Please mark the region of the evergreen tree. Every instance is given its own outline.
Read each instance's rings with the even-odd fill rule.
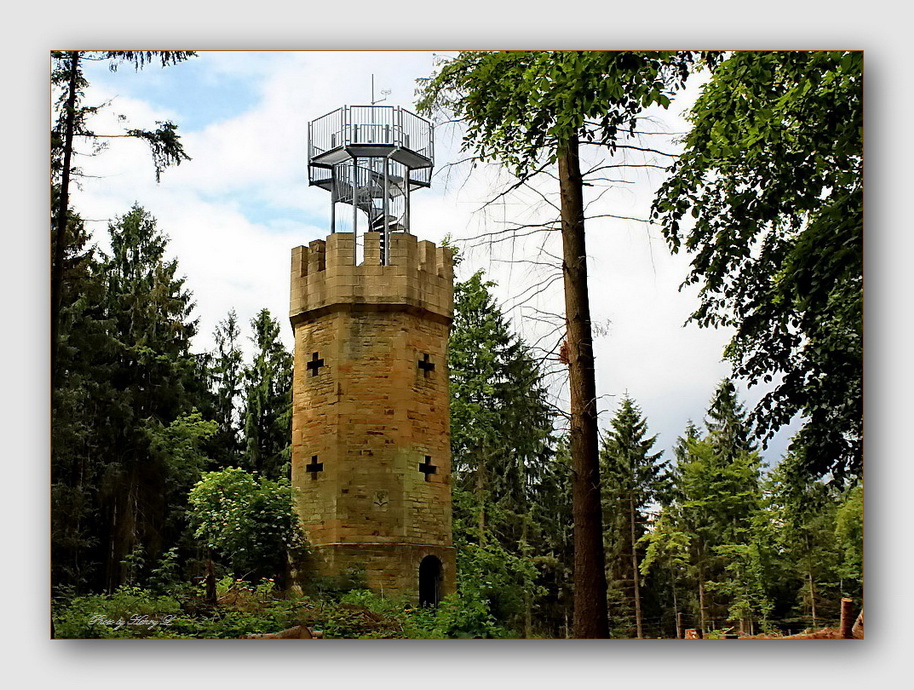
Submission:
[[[732,460],[738,453],[755,451],[757,447],[748,424],[745,408],[737,397],[735,386],[731,379],[723,379],[714,394],[705,419],[705,426],[712,440],[716,451],[724,461]]]
[[[106,280],[105,311],[110,321],[113,344],[110,375],[116,397],[110,410],[114,435],[102,480],[101,501],[110,529],[111,553],[107,565],[107,580],[109,589],[123,581],[122,559],[141,543],[152,558],[163,551],[163,541],[177,537],[163,534],[169,498],[166,489],[169,468],[162,456],[151,452],[151,443],[180,416],[191,412],[194,402],[189,395],[197,365],[189,350],[190,340],[196,331],[196,321],[189,317],[194,304],[177,273],[177,261],[165,257],[167,238],[159,231],[155,220],[137,204],[110,226],[112,254],[103,263]]]
[[[556,443],[554,460],[545,465],[541,477],[530,488],[531,522],[536,527],[531,544],[533,548],[533,561],[537,570],[537,586],[540,592],[533,602],[532,614],[538,625],[538,630],[543,636],[568,638],[572,636],[571,624],[573,609],[573,536],[571,478],[572,468],[567,438],[561,436]]]
[[[451,441],[454,472],[454,529],[461,591],[473,589],[486,599],[497,618],[519,628],[521,617],[529,635],[535,574],[531,553],[537,527],[531,517],[531,491],[544,479],[551,456],[552,417],[541,372],[525,346],[513,335],[489,291],[492,283],[484,281],[481,272],[455,286],[455,318],[449,342],[449,361],[451,400]],[[479,582],[492,582],[478,591]]]
[[[244,379],[243,353],[240,348],[240,330],[235,310],[231,309],[224,320],[219,322],[214,330],[215,349],[209,356],[207,369],[210,388],[213,397],[212,406],[212,419],[218,423],[218,430],[209,445],[209,451],[218,468],[223,468],[241,465],[243,450],[239,407],[243,391]]]
[[[51,434],[51,556],[52,582],[56,588],[65,584],[80,593],[101,585],[98,581],[105,550],[97,529],[100,519],[98,493],[110,429],[107,419],[107,409],[114,397],[106,360],[111,354],[113,344],[102,307],[104,300],[104,273],[100,266],[97,250],[88,246],[88,236],[79,217],[71,213],[64,257],[64,288],[62,296],[59,368],[62,373],[51,392],[52,417]]]
[[[290,477],[291,443],[291,413],[292,357],[280,340],[278,322],[272,318],[268,309],[262,309],[251,322],[255,347],[253,359],[244,374],[244,416],[245,462],[248,468],[270,479],[276,480]]]
[[[707,415],[707,433],[699,439],[692,425],[676,445],[677,465],[672,474],[675,484],[672,501],[664,508],[664,529],[656,531],[645,538],[648,553],[643,570],[647,572],[672,558],[687,561],[685,573],[693,589],[691,603],[699,626],[706,632],[733,614],[744,629],[751,625],[753,617],[767,616],[767,601],[747,592],[749,587],[755,588],[754,574],[759,571],[750,546],[758,541],[754,528],[761,506],[760,459],[746,430],[744,414],[731,386],[726,379],[720,384],[713,397]],[[744,588],[738,592],[730,587],[729,581],[736,574],[740,574]],[[751,609],[734,604],[737,592],[756,607]],[[743,566],[733,565],[737,557],[743,560]]]
[[[643,625],[640,565],[641,557],[638,542],[643,535],[650,518],[648,511],[658,500],[665,484],[664,463],[659,460],[663,452],[650,453],[657,436],[647,436],[647,423],[635,402],[626,395],[611,421],[611,427],[605,437],[601,454],[601,473],[603,479],[604,527],[609,556],[607,565],[609,588],[612,592],[614,582],[630,583],[630,594],[627,598],[632,612],[636,638],[643,638]]]
[[[67,251],[73,258],[63,302],[58,385],[53,389],[54,418],[52,428],[53,571],[56,586],[67,585],[90,589],[112,589],[125,581],[127,555],[141,551],[152,560],[178,541],[186,526],[174,512],[202,467],[197,444],[211,432],[202,419],[191,416],[198,400],[197,363],[188,346],[197,324],[190,317],[192,302],[177,273],[177,263],[165,257],[167,241],[151,216],[136,205],[110,225],[112,255],[95,258],[91,250],[80,254],[73,250],[85,245],[85,235],[75,234]]]

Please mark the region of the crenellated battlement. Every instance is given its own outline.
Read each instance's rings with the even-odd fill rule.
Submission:
[[[292,249],[290,318],[294,324],[318,310],[327,311],[348,305],[371,306],[384,309],[385,305],[411,308],[431,313],[450,322],[453,317],[453,253],[448,247],[438,247],[431,241],[418,241],[415,235],[404,232],[390,233],[390,265],[381,265],[380,232],[366,232],[363,263],[355,265],[355,245],[352,233],[333,233],[324,240],[316,240],[307,245]]]

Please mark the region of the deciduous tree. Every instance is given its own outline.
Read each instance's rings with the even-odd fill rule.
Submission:
[[[497,160],[510,167],[523,180],[557,162],[560,192],[566,332],[569,353],[570,415],[569,443],[574,470],[573,481],[575,540],[575,637],[586,638],[607,637],[608,631],[599,480],[599,458],[595,380],[584,228],[583,183],[579,160],[580,140],[597,141],[613,151],[626,130],[632,132],[641,110],[651,105],[669,106],[670,94],[682,85],[697,54],[690,52],[611,52],[533,51],[499,52],[466,51],[445,65],[423,88],[420,110],[430,111],[438,105],[450,111],[467,124],[463,148],[475,150],[481,160]]]
[[[289,585],[290,562],[295,560],[305,546],[305,540],[293,508],[292,489],[288,479],[276,481],[254,475],[238,468],[229,468],[221,471],[206,473],[190,492],[191,520],[196,536],[208,547],[220,553],[238,577],[270,578],[279,577],[282,585]]]
[[[863,57],[861,52],[739,51],[721,62],[690,113],[692,128],[684,139],[685,149],[654,201],[653,214],[673,251],[685,250],[692,255],[691,271],[684,285],[700,285],[701,304],[690,318],[703,327],[731,326],[736,330],[724,352],[736,376],[752,384],[774,382],[774,388],[763,397],[751,415],[756,428],[766,439],[798,414],[804,421],[796,440],[808,470],[820,476],[830,473],[839,478],[860,473],[862,467],[863,99]]]

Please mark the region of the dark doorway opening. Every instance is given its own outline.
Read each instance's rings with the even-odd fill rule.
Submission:
[[[442,565],[440,559],[432,555],[428,555],[422,560],[419,567],[419,603],[421,607],[437,607],[440,601],[441,584],[442,574]]]

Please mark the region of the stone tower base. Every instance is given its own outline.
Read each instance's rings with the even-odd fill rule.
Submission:
[[[421,602],[420,572],[423,561],[428,557],[437,558],[441,565],[438,581],[437,600],[456,592],[456,564],[454,547],[397,544],[394,550],[389,545],[377,544],[339,544],[313,546],[307,560],[304,585],[307,590],[313,591],[332,582],[334,578],[351,574],[364,579],[364,585],[369,589],[390,599],[404,599],[407,604],[418,606]]]

